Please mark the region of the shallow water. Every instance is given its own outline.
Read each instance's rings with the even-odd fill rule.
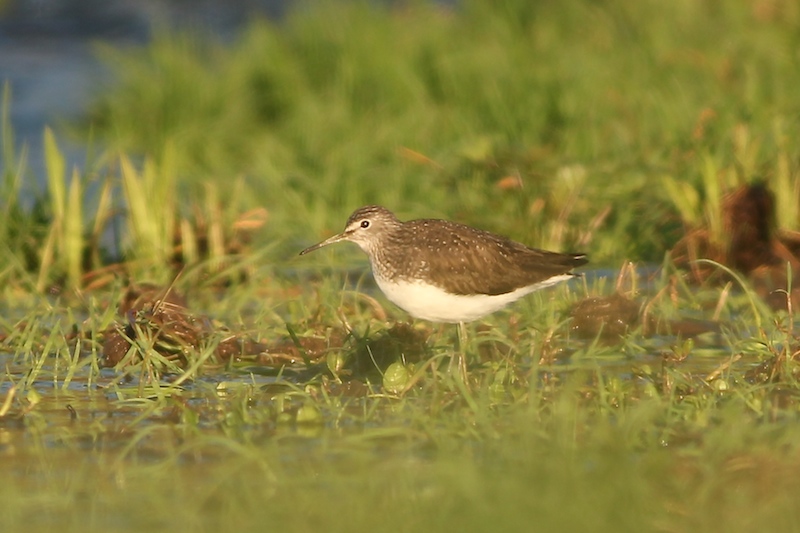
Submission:
[[[377,380],[372,386],[347,376],[341,383],[328,372],[281,369],[257,359],[215,364],[183,382],[179,372],[151,381],[138,370],[97,368],[88,349],[75,366],[62,355],[44,356],[34,353],[1,354],[0,402],[10,399],[10,410],[0,418],[0,473],[7,484],[0,486],[0,530],[55,529],[62,531],[261,531],[266,523],[290,531],[380,528],[401,531],[439,530],[461,522],[461,530],[529,530],[530,523],[561,519],[581,507],[580,516],[598,516],[592,500],[611,510],[638,500],[637,525],[652,523],[652,494],[702,452],[706,432],[729,448],[741,441],[728,436],[749,419],[739,411],[713,407],[724,400],[753,393],[741,376],[764,360],[757,352],[731,346],[728,328],[749,336],[746,324],[705,323],[710,312],[695,308],[672,314],[672,323],[696,320],[691,347],[676,335],[635,332],[614,338],[580,338],[564,321],[550,340],[552,360],[534,361],[528,346],[543,341],[547,329],[533,323],[517,330],[516,322],[548,300],[561,321],[568,315],[559,296],[530,305],[522,304],[495,322],[470,328],[475,355],[472,390],[462,389],[446,374],[456,332],[411,326],[367,332],[376,348],[385,340],[404,342],[421,332],[430,350],[413,368],[424,368],[420,385],[404,394],[389,394]],[[48,308],[40,334],[73,330],[68,320]],[[797,401],[791,391],[748,398],[749,405]],[[331,335],[332,325],[303,328],[307,335]],[[607,530],[620,530],[617,517],[606,518]],[[352,355],[360,344],[334,346]],[[509,337],[527,346],[509,351]],[[437,370],[425,366],[426,357],[438,360]],[[563,287],[565,297],[575,298],[575,287]],[[730,420],[724,430],[713,431],[719,420]],[[585,309],[616,309],[594,303]],[[665,499],[686,492],[666,490]],[[581,522],[572,525],[584,530],[593,524]],[[668,530],[686,530],[681,522]],[[709,476],[724,479],[726,470]],[[536,378],[526,382],[533,368]]]

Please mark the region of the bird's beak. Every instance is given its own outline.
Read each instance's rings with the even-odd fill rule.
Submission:
[[[301,251],[299,255],[304,255],[318,249],[347,239],[348,235],[344,232],[333,236],[321,242],[311,246]]]

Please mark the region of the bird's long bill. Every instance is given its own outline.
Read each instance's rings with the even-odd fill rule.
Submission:
[[[339,242],[343,240],[347,237],[344,233],[340,233],[329,238],[321,242],[311,246],[301,251],[299,255],[304,255],[326,246],[332,244]]]

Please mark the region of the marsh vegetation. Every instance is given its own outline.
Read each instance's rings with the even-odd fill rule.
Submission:
[[[31,180],[7,119],[15,87],[6,87],[3,107],[0,284],[4,295],[0,317],[0,433],[2,530],[129,531],[283,530],[287,531],[596,530],[606,531],[799,530],[800,398],[795,288],[800,212],[797,34],[800,10],[792,1],[658,1],[494,2],[466,1],[452,8],[426,2],[310,4],[279,22],[255,21],[238,39],[223,43],[201,33],[163,34],[145,48],[98,49],[117,76],[82,123],[44,132],[46,184]],[[467,380],[447,371],[458,342],[455,328],[411,320],[385,300],[372,283],[365,260],[354,246],[297,258],[304,247],[338,231],[352,208],[369,203],[389,205],[402,218],[441,217],[481,227],[541,248],[587,252],[593,262],[582,279],[535,294],[469,327]],[[87,143],[86,165],[67,169],[58,139],[70,135]]]

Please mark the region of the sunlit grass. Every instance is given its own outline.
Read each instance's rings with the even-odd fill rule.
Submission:
[[[797,228],[797,86],[793,47],[800,14],[792,2],[736,2],[722,9],[713,2],[506,2],[465,2],[458,9],[420,3],[395,7],[367,3],[308,6],[279,24],[257,21],[238,39],[226,45],[200,35],[162,35],[144,49],[104,52],[118,67],[119,83],[99,100],[90,121],[110,150],[92,171],[65,168],[56,132],[45,130],[46,190],[26,191],[25,149],[16,151],[8,121],[9,91],[3,94],[0,286],[5,297],[0,315],[0,412],[0,530],[123,531],[285,530],[290,531],[706,531],[797,530],[800,526],[798,507],[798,347],[792,303],[771,311],[742,277],[720,265],[701,263],[731,279],[720,285],[694,285],[663,256],[682,226],[705,226],[719,243],[725,237],[719,208],[729,187],[763,178],[776,194],[780,229]],[[414,322],[378,294],[355,247],[296,258],[303,245],[339,230],[354,206],[382,202],[404,217],[443,216],[503,233],[532,245],[588,251],[594,264],[625,265],[619,278],[594,275],[528,297],[468,328],[466,381],[449,367],[458,347],[455,327]],[[590,298],[605,303],[612,293],[632,306],[634,319],[611,315],[595,332],[577,328],[574,307]],[[123,307],[129,286],[156,282],[155,297]],[[623,258],[663,263],[657,273],[641,277]],[[112,361],[106,341],[114,334],[120,350]],[[165,303],[169,291],[185,295],[187,303]],[[105,256],[109,227],[118,257]],[[232,339],[242,342],[225,354],[217,349]]]
[[[139,169],[128,156],[121,154],[115,159],[114,168],[101,167],[100,177],[87,175],[77,168],[66,170],[64,156],[51,129],[44,130],[46,186],[42,192],[35,186],[23,189],[25,149],[19,155],[20,162],[15,168],[3,168],[3,198],[5,209],[0,217],[0,231],[5,252],[0,263],[0,277],[7,286],[43,293],[54,288],[76,291],[108,285],[116,277],[124,275],[137,280],[166,283],[186,267],[192,268],[185,275],[221,282],[246,275],[256,257],[236,257],[248,247],[251,234],[265,224],[269,214],[263,208],[243,209],[243,180],[234,180],[225,186],[211,182],[201,189],[189,194],[181,186],[174,168],[164,159],[159,166],[147,158]],[[11,128],[4,128],[4,134],[14,140]],[[221,190],[234,194],[225,202]],[[16,155],[5,162],[14,163]]]
[[[329,360],[312,351],[277,372],[264,372],[267,359],[244,358],[221,366],[211,357],[212,344],[183,348],[186,363],[164,360],[151,329],[136,335],[131,358],[104,370],[101,338],[114,321],[144,329],[143,316],[115,312],[120,290],[90,297],[81,309],[44,301],[31,307],[20,323],[5,325],[4,350],[12,354],[0,384],[0,448],[5,478],[21,480],[0,490],[2,529],[57,523],[62,530],[177,530],[213,527],[260,530],[265,522],[293,532],[315,527],[336,531],[380,526],[387,531],[437,531],[454,525],[465,530],[701,530],[714,527],[747,532],[757,525],[791,529],[799,518],[794,503],[798,459],[795,341],[788,316],[763,309],[745,288],[689,288],[669,265],[650,288],[630,270],[616,285],[632,298],[644,298],[650,313],[671,318],[722,316],[723,329],[689,341],[671,336],[646,336],[639,328],[618,339],[579,339],[570,328],[569,307],[585,296],[607,295],[615,285],[603,279],[537,293],[471,327],[467,383],[447,369],[457,349],[455,328],[415,325],[426,347],[418,360],[413,343],[398,336],[394,345],[384,341],[406,317],[363,284],[353,293],[340,273],[303,286],[271,280],[268,268],[230,288],[216,304],[197,288],[190,293],[211,319],[276,346],[292,342],[287,323],[299,339],[315,336],[331,339],[330,353],[342,353],[344,364],[332,373]],[[378,361],[392,348],[414,382],[406,387],[388,387],[381,370],[352,366],[352,360],[371,354],[362,364]],[[268,310],[285,290],[294,290],[300,303]],[[759,365],[776,365],[772,380],[748,373]],[[353,328],[341,345],[332,339],[342,328]]]
[[[259,210],[257,239],[267,261],[280,264],[305,244],[338,230],[354,207],[373,202],[385,204],[402,218],[446,217],[494,231],[538,247],[589,252],[595,265],[631,259],[658,262],[687,227],[707,226],[712,244],[725,240],[719,204],[732,186],[763,179],[777,199],[778,228],[797,228],[798,183],[793,146],[796,74],[790,63],[789,36],[800,15],[783,2],[769,9],[738,1],[721,13],[705,2],[603,4],[573,0],[557,8],[509,0],[493,8],[472,1],[457,9],[421,3],[396,9],[365,3],[318,4],[291,14],[280,24],[257,20],[232,43],[199,34],[161,34],[147,48],[102,49],[119,81],[97,99],[85,124],[108,150],[93,173],[62,167],[55,134],[46,134],[48,184],[34,210],[19,204],[25,157],[13,152],[13,132],[4,125],[4,178],[10,221],[3,225],[10,249],[0,274],[33,286],[40,291],[65,284],[75,288],[99,282],[83,275],[123,255],[133,276],[166,282],[184,264],[213,276],[237,270],[233,257],[241,248],[240,216]]]
[[[630,258],[660,260],[664,248],[678,238],[678,225],[669,218],[673,209],[653,180],[664,173],[707,190],[708,204],[724,192],[738,165],[745,180],[765,173],[787,207],[794,195],[783,196],[787,168],[769,179],[771,164],[772,133],[779,123],[786,126],[775,136],[790,134],[795,70],[786,65],[786,34],[797,22],[797,13],[782,3],[775,13],[738,2],[722,13],[703,3],[612,3],[601,6],[575,0],[556,7],[511,1],[489,8],[476,1],[456,10],[420,4],[392,12],[369,4],[328,5],[298,12],[281,25],[256,24],[232,46],[189,37],[164,37],[143,52],[112,55],[123,70],[121,88],[97,103],[99,128],[122,132],[107,139],[132,149],[160,155],[164,136],[181,146],[181,166],[197,178],[219,179],[241,170],[252,177],[253,197],[274,211],[275,231],[301,240],[334,229],[355,206],[372,202],[385,203],[404,216],[442,216],[480,225],[537,245],[591,248],[595,260]],[[132,111],[145,107],[167,124],[151,136]],[[215,131],[214,151],[199,147],[209,129]],[[561,196],[569,179],[581,181],[575,196]],[[792,209],[780,211],[787,228],[796,224]],[[721,181],[717,196],[708,187]]]
[[[787,150],[771,183],[783,193],[794,149],[782,139],[792,135],[798,76],[791,63],[791,36],[800,16],[786,1],[769,8],[739,1],[720,11],[710,2],[612,2],[601,5],[577,0],[551,6],[516,0],[493,5],[469,1],[455,9],[420,2],[393,9],[373,3],[325,3],[293,12],[282,23],[256,22],[236,42],[223,44],[206,35],[161,36],[144,50],[105,51],[121,83],[98,100],[90,121],[106,142],[162,160],[169,146],[176,170],[190,181],[223,180],[244,173],[251,203],[267,206],[275,223],[264,235],[308,242],[335,229],[357,205],[384,203],[403,216],[443,216],[488,228],[536,245],[589,248],[598,262],[630,258],[660,261],[664,249],[679,238],[679,224],[669,218],[675,210],[656,183],[665,174],[707,189],[718,176],[707,175],[741,168],[744,179],[771,173],[775,144]],[[783,228],[797,225],[791,209],[781,212]],[[564,196],[565,189],[576,186],[577,194]]]

